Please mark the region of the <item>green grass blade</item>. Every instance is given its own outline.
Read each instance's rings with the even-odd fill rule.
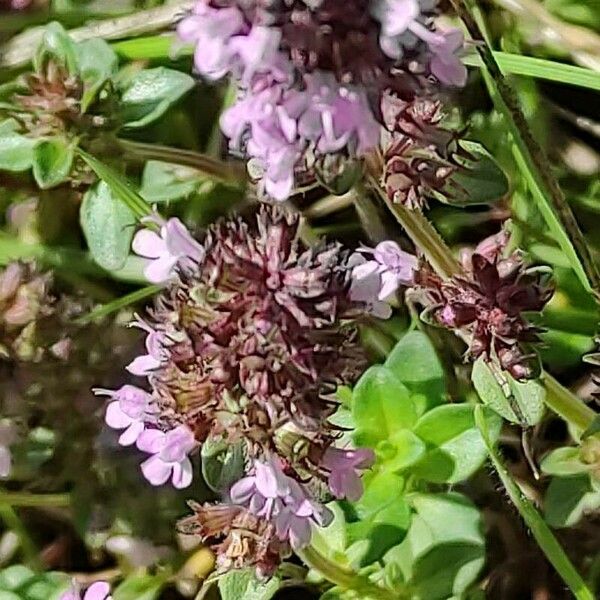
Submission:
[[[78,148],[77,152],[96,174],[101,179],[107,184],[115,196],[117,197],[129,207],[139,220],[152,214],[152,210],[150,206],[124,177],[113,169],[95,157]]]
[[[552,532],[534,506],[526,497],[515,482],[503,463],[501,458],[491,440],[481,405],[476,405],[475,410],[475,420],[488,451],[491,461],[501,480],[511,500],[530,530],[536,541],[550,562],[578,600],[594,600],[594,596],[581,577],[565,553]]]
[[[531,132],[513,89],[505,78],[482,32],[485,26],[481,12],[474,0],[451,0],[454,6],[474,41],[482,62],[482,74],[496,108],[505,116],[514,143],[513,151],[516,161],[528,184],[538,207],[544,218],[551,234],[555,237],[575,273],[587,291],[600,295],[600,275],[594,262],[587,243],[557,181],[551,171],[547,157]]]
[[[581,67],[533,57],[519,55],[498,51],[493,51],[493,55],[503,72],[518,75],[526,76],[600,91],[600,73]],[[465,65],[483,68],[483,62],[476,53],[462,57]]]
[[[111,314],[125,307],[152,296],[161,290],[163,286],[157,285],[150,285],[130,293],[100,306],[86,314],[73,321],[77,324],[83,325],[102,318]]]

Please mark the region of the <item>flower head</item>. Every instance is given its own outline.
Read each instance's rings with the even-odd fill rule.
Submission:
[[[146,429],[139,436],[137,440],[138,449],[153,455],[142,463],[141,469],[145,477],[151,484],[156,486],[165,484],[171,477],[174,487],[179,489],[187,487],[192,483],[192,465],[188,455],[196,446],[193,432],[185,425],[181,425],[167,432],[156,429]]]
[[[429,306],[427,312],[434,321],[448,328],[465,330],[470,338],[469,355],[473,360],[483,355],[487,360],[497,360],[502,368],[519,380],[535,376],[536,368],[532,361],[533,355],[524,352],[522,344],[537,342],[539,329],[529,323],[521,313],[528,311],[541,311],[552,295],[552,289],[549,284],[547,270],[525,268],[522,258],[517,252],[503,259],[500,254],[502,247],[496,236],[493,243],[486,243],[481,246],[482,254],[476,251],[466,260],[468,268],[465,274],[443,281],[434,274],[424,270],[419,273],[418,283],[425,292]]]

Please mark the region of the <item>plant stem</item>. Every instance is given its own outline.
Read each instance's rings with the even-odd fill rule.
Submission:
[[[549,408],[567,422],[573,425],[581,432],[587,430],[592,424],[597,415],[595,411],[584,403],[578,397],[565,387],[560,384],[551,374],[545,372],[542,377],[545,385],[546,393],[546,403]]]
[[[0,503],[9,505],[13,507],[69,507],[71,501],[69,493],[59,493],[39,494],[24,492],[10,492],[0,491]]]
[[[150,160],[155,160],[193,168],[210,177],[235,186],[242,186],[245,181],[244,172],[227,163],[215,159],[207,155],[188,150],[153,144],[132,141],[119,138],[119,143],[123,150],[132,157],[143,161]]]
[[[25,559],[30,566],[36,569],[41,569],[38,551],[35,544],[29,535],[23,523],[11,505],[0,499],[0,519],[3,521],[7,528],[11,530],[18,536]]]
[[[143,11],[138,11],[132,14],[120,17],[93,22],[89,25],[69,30],[70,36],[77,42],[94,38],[115,39],[134,36],[167,28],[173,25],[189,10],[195,5],[194,0],[179,0],[156,8]],[[44,28],[39,28],[26,31],[14,37],[2,46],[2,51],[0,55],[0,68],[16,68],[24,66],[30,61],[44,34]]]
[[[476,405],[475,410],[475,420],[488,451],[491,460],[512,502],[531,531],[535,539],[547,558],[570,589],[577,600],[593,600],[594,596],[581,577],[567,556],[550,529],[534,506],[520,489],[503,463],[501,458],[490,438],[485,419],[482,405]]]
[[[504,76],[489,45],[483,30],[485,25],[482,14],[477,5],[476,0],[450,0],[474,41],[483,64],[482,74],[496,107],[505,117],[514,143],[513,152],[519,168],[526,180],[539,209],[570,263],[586,290],[600,296],[600,276],[587,243],[557,181],[551,171],[547,157],[531,132],[514,90]]]
[[[308,567],[315,570],[336,586],[348,591],[353,591],[362,598],[376,600],[401,600],[402,596],[395,592],[383,588],[376,585],[366,577],[359,575],[353,571],[334,562],[324,556],[312,546],[308,546],[302,550],[296,552]]]

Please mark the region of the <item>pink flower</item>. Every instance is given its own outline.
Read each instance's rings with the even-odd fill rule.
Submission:
[[[384,300],[392,296],[401,285],[412,285],[414,278],[414,274],[418,266],[417,257],[401,250],[397,243],[390,241],[385,241],[378,244],[374,250],[365,248],[358,251],[364,254],[371,254],[373,258],[354,267],[352,275],[355,285],[359,288],[366,279],[369,284],[368,278],[376,274],[379,278],[380,286],[377,296],[378,300]]]
[[[147,332],[145,344],[147,354],[135,358],[126,368],[131,374],[139,376],[146,376],[159,367],[169,357],[165,345],[165,340],[163,334],[153,329],[148,323],[137,317],[137,320],[131,323],[130,326],[139,328]]]
[[[112,600],[112,596],[110,594],[110,585],[106,582],[99,581],[92,584],[86,591],[82,599],[81,593],[77,584],[73,582],[71,589],[63,594],[59,600]]]
[[[147,429],[143,431],[137,440],[137,448],[153,455],[141,464],[141,469],[146,479],[154,486],[163,485],[170,477],[177,490],[190,486],[192,479],[192,465],[188,455],[196,446],[194,434],[187,425],[181,425],[172,430],[165,432],[155,429]]]
[[[175,267],[190,268],[204,258],[203,248],[191,235],[187,229],[179,219],[172,218],[165,222],[152,217],[147,220],[158,221],[161,226],[160,234],[148,229],[143,229],[137,232],[133,240],[132,248],[136,254],[153,260],[143,270],[146,277],[151,283],[163,283],[173,277]]]
[[[438,33],[436,40],[429,43],[429,48],[433,55],[430,64],[432,74],[440,80],[443,84],[463,87],[466,83],[468,74],[467,69],[460,59],[458,53],[464,47],[464,37],[461,31],[457,29],[453,29],[446,32]]]
[[[201,1],[196,3],[193,13],[180,22],[177,30],[180,38],[185,42],[192,42],[196,44],[194,63],[197,70],[201,75],[213,80],[219,79],[228,73],[233,67],[235,50],[229,45],[233,36],[242,32],[244,28],[244,17],[237,7],[219,8],[210,7],[207,3]]]
[[[329,447],[323,456],[322,465],[325,469],[329,471],[329,487],[334,496],[339,499],[345,498],[353,502],[359,500],[363,492],[363,486],[358,471],[369,468],[374,462],[375,456],[372,450],[367,448],[363,448],[352,450]]]
[[[106,424],[115,429],[126,429],[119,438],[119,443],[124,446],[134,444],[144,430],[147,422],[154,420],[157,410],[151,395],[145,391],[132,385],[124,385],[119,390],[94,389],[94,393],[101,395],[107,395],[114,400],[107,407],[105,418]]]
[[[329,525],[333,517],[330,510],[311,499],[306,490],[295,480],[285,474],[278,459],[273,458],[265,463],[255,461],[252,475],[242,479],[232,486],[230,493],[231,501],[237,504],[247,506],[250,511],[258,516],[274,522],[279,540],[289,540],[292,547],[297,550],[307,545],[310,541],[313,523],[323,526]]]

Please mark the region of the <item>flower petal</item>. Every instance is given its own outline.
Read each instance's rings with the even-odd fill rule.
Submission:
[[[175,488],[179,489],[183,489],[187,487],[191,484],[193,477],[193,473],[192,464],[189,458],[186,457],[181,463],[177,463],[173,466],[172,481]]]
[[[141,464],[141,469],[144,476],[152,485],[157,486],[163,485],[170,477],[173,469],[173,465],[164,462],[157,456],[152,456]]]

